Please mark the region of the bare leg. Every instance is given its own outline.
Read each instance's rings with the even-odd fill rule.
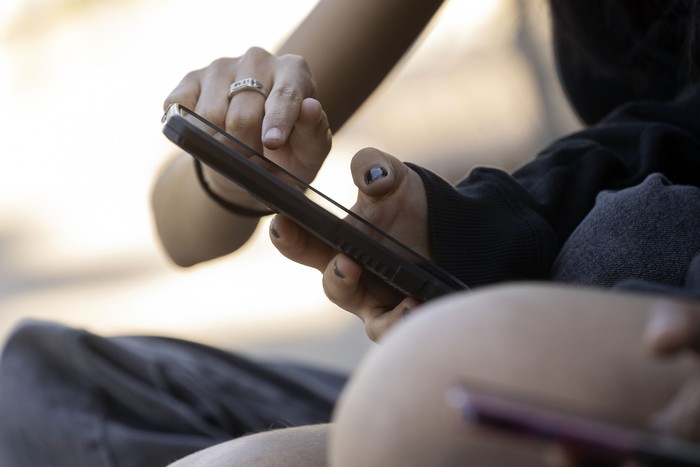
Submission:
[[[671,397],[691,368],[691,360],[655,361],[642,351],[642,333],[653,298],[588,289],[530,284],[485,289],[475,292],[455,295],[429,304],[389,333],[358,370],[344,392],[335,413],[336,426],[330,441],[330,459],[333,466],[409,466],[518,465],[542,465],[544,445],[521,444],[480,432],[461,430],[448,414],[445,393],[455,384],[471,382],[529,394],[590,410],[634,418],[642,424]]]
[[[171,467],[226,467],[245,466],[268,467],[321,467],[327,465],[326,458],[327,439],[330,425],[310,425],[310,426],[282,429],[259,433],[235,439],[195,453],[171,465]]]

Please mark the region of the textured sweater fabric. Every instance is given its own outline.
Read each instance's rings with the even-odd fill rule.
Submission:
[[[596,125],[558,140],[545,149],[533,160],[512,174],[493,168],[476,168],[461,182],[454,186],[426,169],[410,165],[421,177],[426,187],[429,209],[429,232],[437,263],[471,287],[512,280],[549,279],[554,261],[566,241],[592,210],[600,193],[607,191],[614,192],[640,185],[650,174],[661,174],[668,183],[700,188],[700,85],[694,85],[672,101],[642,101],[629,103],[617,109]]]

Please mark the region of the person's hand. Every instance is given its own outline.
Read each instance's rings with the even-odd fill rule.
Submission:
[[[396,322],[420,304],[413,298],[396,299],[395,294],[387,294],[388,286],[368,279],[361,266],[344,254],[340,254],[283,216],[276,216],[270,228],[271,240],[282,254],[299,263],[316,268],[323,273],[323,287],[328,298],[340,307],[355,314],[363,320],[368,336],[375,341]],[[424,187],[419,175],[394,157],[375,149],[367,148],[357,153],[352,160],[351,169],[355,184],[358,188],[358,197],[352,211],[427,258],[431,260],[427,224],[427,201]],[[366,227],[350,219],[358,228],[368,231]]]
[[[643,337],[643,345],[646,351],[656,358],[671,358],[690,351],[700,355],[700,303],[687,301],[660,299],[652,308]],[[700,375],[690,375],[685,383],[663,410],[658,413],[652,422],[652,427],[659,432],[700,442]],[[560,447],[555,449],[552,464],[561,467],[575,467],[588,464],[578,454]],[[629,460],[623,467],[644,467],[640,464]]]
[[[307,182],[314,178],[330,149],[331,140],[327,117],[315,97],[316,89],[310,70],[303,58],[293,55],[275,56],[259,48],[251,48],[242,57],[218,59],[205,68],[188,73],[163,103],[165,108],[173,103],[178,103],[192,110],[282,166]],[[245,191],[210,169],[204,167],[204,177],[216,193],[234,204],[252,208],[261,207]],[[269,95],[250,90],[238,91],[229,100],[229,88],[232,83],[247,78],[254,78],[262,84]]]
[[[700,356],[700,302],[663,300],[658,303],[652,313],[645,332],[644,343],[648,351],[656,356],[669,358],[690,351]],[[700,375],[695,375],[690,377],[683,387],[674,397],[664,410],[658,414],[653,424],[657,430],[696,441],[700,441]]]
[[[644,343],[648,351],[656,356],[665,357],[673,356],[685,351],[693,351],[700,355],[700,302],[664,300],[658,302],[650,317],[644,336]]]

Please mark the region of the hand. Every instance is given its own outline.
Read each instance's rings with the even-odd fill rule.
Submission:
[[[373,340],[377,340],[395,323],[420,304],[413,298],[396,299],[387,297],[388,286],[362,279],[362,267],[347,256],[339,253],[299,227],[286,217],[278,216],[273,220],[270,231],[272,242],[282,254],[299,263],[316,268],[323,273],[323,287],[328,298],[340,307],[355,314],[363,320],[368,336]],[[351,170],[355,184],[359,188],[358,197],[352,211],[427,258],[431,258],[427,226],[427,201],[424,187],[419,175],[395,158],[376,149],[368,148],[357,153],[352,161]],[[358,228],[367,231],[366,227],[350,219]]]
[[[672,356],[684,351],[690,350],[700,354],[700,303],[664,300],[659,301],[651,315],[644,336],[645,345],[652,354],[659,356]]]
[[[259,48],[251,48],[242,57],[218,59],[205,68],[188,73],[165,101],[164,108],[173,103],[179,103],[191,109],[216,125],[222,127],[245,143],[308,182],[314,178],[330,149],[331,141],[327,118],[319,103],[313,98],[316,94],[316,88],[308,66],[301,57],[292,55],[274,56]],[[232,203],[252,208],[261,207],[246,192],[217,173],[205,167],[205,178],[215,192]],[[261,82],[270,93],[266,100],[262,94],[252,91],[245,91],[234,94],[229,102],[228,93],[230,84],[243,78],[254,78]]]
[[[687,351],[700,353],[700,303],[661,299],[653,305],[643,337],[643,344],[648,352],[657,357],[671,358]],[[655,416],[652,425],[657,431],[696,441],[700,440],[700,375],[691,375],[663,410]],[[587,464],[577,453],[562,448],[557,452],[555,466],[570,467]],[[639,467],[639,464],[631,462],[625,463],[623,467]]]
[[[650,318],[645,333],[645,345],[652,354],[663,357],[672,357],[688,351],[700,354],[700,303],[696,302],[669,301],[659,301]],[[663,411],[659,413],[654,421],[655,428],[661,431],[696,441],[700,440],[700,375],[692,375]]]

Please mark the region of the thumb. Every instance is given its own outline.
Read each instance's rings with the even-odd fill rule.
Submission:
[[[396,191],[406,177],[409,169],[398,159],[375,148],[366,148],[359,151],[353,158],[351,165],[351,170],[354,182],[360,192],[368,197],[378,200],[389,196]]]

